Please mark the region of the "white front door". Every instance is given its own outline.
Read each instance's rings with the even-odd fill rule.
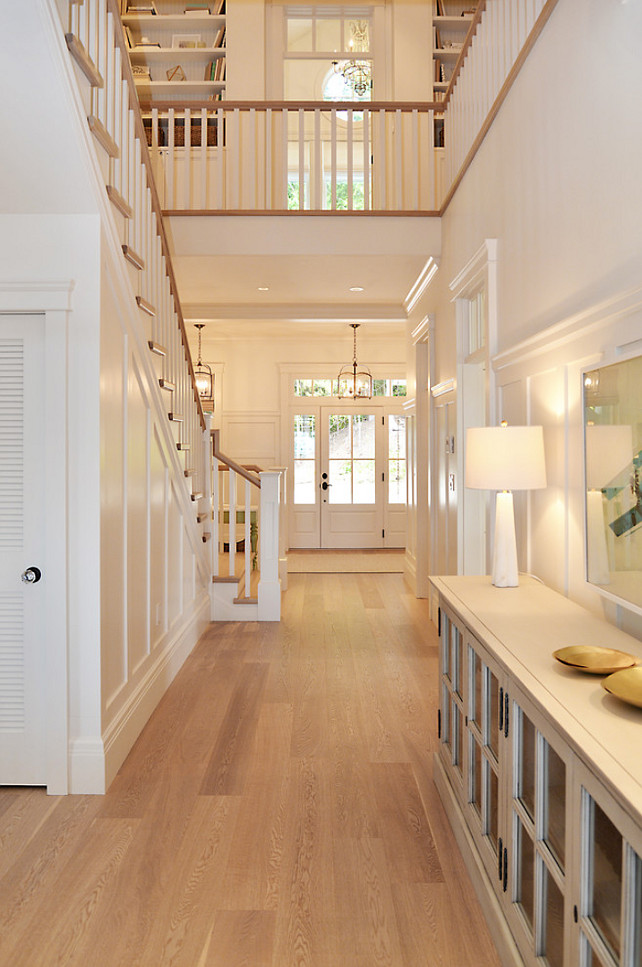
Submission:
[[[293,415],[293,480],[290,525],[290,547],[297,548],[368,548],[405,546],[406,497],[405,492],[405,419],[401,416],[386,413],[384,408],[357,402],[346,406],[335,402],[317,406],[309,405]]]
[[[20,315],[0,315],[0,784],[44,785],[46,781],[44,665],[44,588],[47,576],[40,573],[44,558],[44,440],[45,426],[44,387],[44,321],[42,316]]]
[[[381,413],[358,402],[347,408],[334,407],[322,410],[321,455],[321,546],[325,548],[371,548],[384,547],[383,509],[384,485],[383,440],[383,421]]]

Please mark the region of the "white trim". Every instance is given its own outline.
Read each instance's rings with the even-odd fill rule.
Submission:
[[[414,346],[421,342],[426,342],[430,338],[430,334],[434,328],[434,317],[427,315],[421,321],[411,332],[411,339]]]
[[[431,394],[433,398],[438,398],[456,390],[456,379],[451,377],[431,387]]]
[[[466,298],[470,292],[474,291],[486,273],[489,263],[495,263],[497,259],[498,240],[490,238],[484,241],[478,250],[449,284],[452,295],[451,302],[459,298]]]
[[[603,327],[624,317],[642,307],[642,287],[636,287],[620,293],[609,299],[580,311],[530,337],[525,339],[506,350],[493,356],[491,363],[496,372],[554,350],[578,337],[585,336],[587,332],[597,327]]]
[[[79,740],[73,743],[69,754],[72,760],[87,756],[87,749],[92,750],[91,755],[101,758],[93,763],[85,761],[81,766],[77,764],[73,766],[71,792],[102,793],[108,788],[129,751],[177,673],[206,629],[210,619],[210,595],[205,591],[182,624],[172,629],[164,646],[153,662],[144,678],[131,693],[126,702],[105,730],[102,741]],[[103,788],[88,788],[93,778],[101,783]]]
[[[439,262],[430,255],[417,279],[406,296],[403,303],[405,309],[408,314],[412,311],[417,303],[428,287],[439,267]]]
[[[403,306],[394,303],[382,304],[363,304],[345,303],[312,305],[308,303],[274,303],[263,305],[255,303],[231,303],[214,307],[203,304],[187,304],[184,309],[186,324],[207,323],[225,320],[272,320],[305,323],[334,323],[338,322],[379,323],[406,323],[407,313]]]
[[[43,399],[47,420],[42,471],[47,483],[45,491],[45,551],[42,570],[47,576],[45,600],[45,625],[48,633],[43,643],[47,704],[43,721],[46,737],[46,782],[48,793],[58,795],[67,793],[69,781],[68,760],[68,499],[67,464],[68,423],[67,400],[68,361],[67,356],[68,314],[71,305],[72,281],[55,282],[0,282],[0,314],[31,313],[44,316],[45,368]]]

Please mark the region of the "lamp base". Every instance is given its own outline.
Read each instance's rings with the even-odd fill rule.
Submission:
[[[514,518],[513,496],[511,491],[496,492],[496,508],[492,584],[498,587],[518,587],[518,573]]]

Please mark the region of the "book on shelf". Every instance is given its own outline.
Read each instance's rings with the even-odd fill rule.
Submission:
[[[438,16],[445,16],[443,4],[443,0],[435,0],[436,14]]]
[[[124,25],[123,28],[126,41],[129,48],[134,48],[135,44],[132,33],[130,29],[127,25]]]
[[[211,14],[210,4],[206,3],[199,3],[193,4],[186,5],[184,9],[184,13],[188,15],[199,14]]]
[[[160,49],[162,45],[158,42],[154,42],[150,41],[146,38],[142,38],[140,42],[135,44],[134,49],[139,51],[141,50]]]
[[[157,11],[154,0],[147,0],[147,2],[133,3],[129,3],[127,9],[127,13],[157,15]]]
[[[226,0],[216,0],[213,6],[212,13],[217,16],[224,15],[226,12]]]
[[[436,26],[433,31],[434,35],[434,49],[442,49],[442,44],[440,31]]]
[[[219,29],[213,44],[213,48],[221,48],[224,46],[226,30],[225,25]]]
[[[184,12],[185,17],[197,17],[206,15],[210,15],[211,12],[208,6],[204,7],[194,8],[187,8]]]
[[[225,78],[225,60],[222,58],[218,58],[215,63],[214,78],[215,81],[223,81]]]

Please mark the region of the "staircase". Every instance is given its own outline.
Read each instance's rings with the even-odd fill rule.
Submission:
[[[203,412],[196,384],[186,331],[146,137],[124,37],[117,0],[70,0],[68,27],[65,34],[66,46],[78,69],[78,80],[86,107],[87,128],[92,134],[119,245],[119,256],[127,267],[132,303],[140,321],[137,332],[146,372],[153,371],[154,406],[165,414],[164,433],[174,452],[173,467],[186,499],[193,505],[193,526],[198,528],[206,562],[211,574],[211,621],[280,620],[280,597],[286,576],[283,518],[284,475],[280,469],[264,471],[242,467],[219,450],[218,431],[210,431],[210,417]],[[245,549],[255,546],[256,554],[244,553],[240,568],[237,547],[241,541]],[[220,486],[221,467],[228,478],[225,486]],[[243,535],[237,534],[237,521],[242,520]],[[237,500],[244,485],[244,500]]]
[[[219,430],[212,433],[212,528],[214,548],[212,588],[212,621],[280,620],[280,591],[286,589],[287,563],[285,551],[285,525],[284,471],[279,468],[264,471],[255,466],[242,466],[221,451]]]

